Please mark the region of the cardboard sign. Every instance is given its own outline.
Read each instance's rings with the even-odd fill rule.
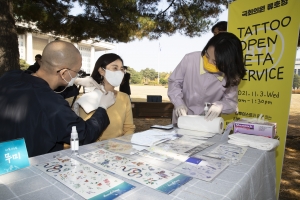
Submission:
[[[20,139],[12,140],[4,142],[0,142],[0,175],[8,173],[23,168],[27,167],[30,165],[28,157],[28,155],[25,143],[24,138]]]

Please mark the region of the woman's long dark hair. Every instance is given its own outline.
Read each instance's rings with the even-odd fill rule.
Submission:
[[[219,70],[225,74],[226,79],[226,83],[224,87],[227,88],[231,86],[236,86],[240,84],[241,79],[245,76],[246,72],[241,41],[233,34],[229,32],[221,32],[211,38],[204,48],[201,54],[204,56],[207,49],[211,46],[215,47],[214,54],[215,54],[216,66]]]
[[[119,59],[123,64],[123,62],[122,58],[118,55],[113,53],[107,53],[109,54],[105,54],[99,57],[95,64],[95,66],[91,75],[92,78],[99,84],[103,82],[104,77],[100,75],[99,71],[98,73],[99,68],[103,68],[106,69],[106,66],[111,63]]]

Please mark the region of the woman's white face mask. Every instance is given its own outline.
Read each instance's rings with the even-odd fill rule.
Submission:
[[[113,71],[106,69],[103,68],[103,71],[104,69],[106,73],[105,74],[105,78],[109,84],[110,84],[115,87],[118,87],[121,83],[123,79],[124,75],[124,72],[120,71]]]

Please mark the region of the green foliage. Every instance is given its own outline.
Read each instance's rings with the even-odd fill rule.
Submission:
[[[160,84],[164,85],[168,84],[168,80],[162,78],[161,77],[159,81],[160,83]]]
[[[142,83],[142,75],[138,72],[137,72],[132,68],[128,67],[128,71],[127,69],[128,73],[132,74],[131,75],[130,82],[133,84],[138,84]]]
[[[190,37],[201,36],[201,34],[207,32],[215,21],[214,19],[223,11],[224,6],[228,5],[228,0],[199,0],[195,1],[189,0],[95,0],[44,0],[40,1],[36,0],[15,0],[11,1],[0,1],[0,19],[5,25],[1,26],[0,41],[2,49],[0,49],[0,57],[7,62],[0,64],[0,76],[8,70],[19,68],[19,59],[17,33],[22,35],[26,32],[31,32],[46,33],[67,38],[74,42],[91,39],[95,42],[101,41],[116,42],[127,42],[146,37],[150,39],[158,39],[162,34],[171,35],[177,32]],[[73,15],[71,11],[75,4],[79,5],[82,9],[79,14]],[[134,78],[137,82],[140,77]],[[15,26],[16,22],[20,26]],[[26,22],[26,26],[21,25]]]
[[[160,75],[160,77],[159,81],[161,85],[167,85],[168,83],[168,79],[171,73],[164,72],[160,72],[159,77]]]
[[[45,0],[41,1],[31,0],[13,0],[14,16],[17,22],[33,22],[31,27],[18,29],[19,33],[26,31],[40,31],[44,33],[51,33],[55,35],[60,35],[76,41],[93,38],[99,40],[123,42],[128,42],[137,38],[140,39],[144,37],[151,39],[157,39],[163,34],[171,35],[178,31],[182,34],[192,37],[199,36],[203,33],[208,31],[214,22],[212,18],[216,18],[223,10],[224,6],[228,6],[228,0],[203,0],[199,1],[185,0],[169,0],[165,1],[161,0],[97,0],[92,1],[88,0]],[[79,3],[82,8],[84,8],[83,12],[75,16],[70,14],[75,2]]]
[[[142,70],[139,72],[136,71],[132,68],[128,67],[127,72],[131,74],[131,80],[130,78],[131,84],[135,84],[154,85],[158,85],[157,80],[158,76],[158,72],[157,72],[153,69],[145,68],[147,69]],[[159,84],[163,85],[167,85],[168,83],[168,79],[171,73],[165,72],[161,72],[159,73],[160,79]]]
[[[20,69],[23,70],[27,70],[30,65],[26,63],[26,61],[22,59],[19,60],[20,65]]]
[[[160,72],[159,75],[160,79],[165,79],[167,77],[168,78],[169,77],[169,73],[165,72]]]
[[[157,77],[158,79],[158,73],[153,69],[151,69],[147,68],[143,70],[142,69],[140,73],[144,79],[144,83],[148,84],[150,80],[151,81],[154,81]]]
[[[300,76],[296,74],[294,74],[293,83],[293,88],[299,88],[300,86]]]

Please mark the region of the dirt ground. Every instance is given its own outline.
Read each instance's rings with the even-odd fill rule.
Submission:
[[[300,169],[299,165],[300,153],[300,134],[299,130],[300,126],[300,94],[292,94],[290,110],[288,129],[287,136],[284,161],[281,180],[281,184],[279,198],[281,200],[300,200]]]
[[[279,200],[300,200],[300,170],[299,166],[300,152],[300,135],[299,131],[300,125],[300,94],[293,94],[291,100],[290,112],[286,145],[284,162],[283,166],[280,191],[279,196]],[[170,124],[170,119],[150,119],[146,118],[144,119],[136,119],[135,117],[134,122],[136,126],[136,132],[143,131],[149,129],[151,125],[157,124],[162,125],[166,125]],[[134,98],[134,95],[132,95],[132,102],[139,101],[146,101],[145,97],[139,96],[135,96],[138,98]]]

